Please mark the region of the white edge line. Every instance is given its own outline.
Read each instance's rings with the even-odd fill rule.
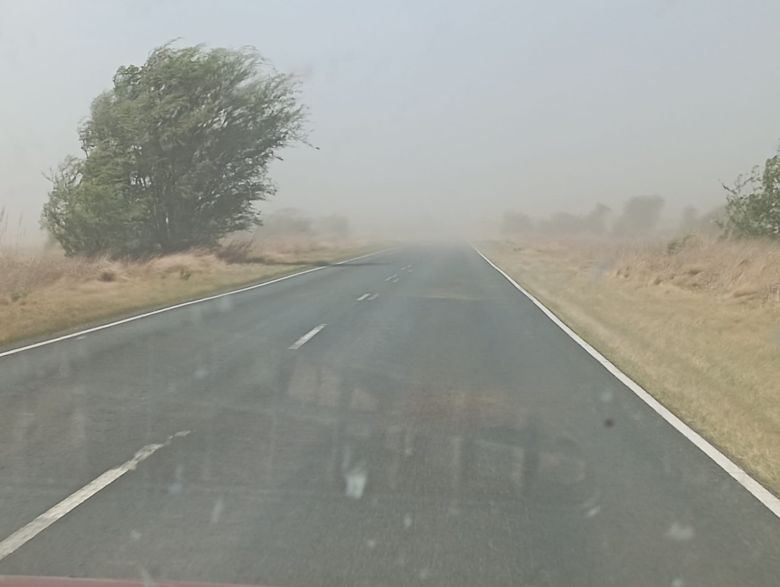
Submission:
[[[326,327],[326,324],[320,324],[302,336],[293,343],[289,348],[289,350],[297,350],[300,348],[315,336]]]
[[[71,333],[24,346],[11,349],[0,353],[1,358],[37,348],[83,336],[117,326],[177,309],[253,290],[324,269],[330,266],[347,264],[362,259],[396,250],[396,248],[390,248],[348,259],[329,265],[319,266],[295,273],[226,292],[175,304],[115,321]]]
[[[595,359],[608,371],[642,400],[672,426],[711,459],[776,516],[780,519],[780,500],[738,465],[681,420],[643,388],[622,371],[569,327],[556,315],[481,252],[476,246],[471,245],[480,256],[532,302],[552,321]]]
[[[188,435],[190,431],[180,431],[170,436],[162,443],[146,445],[136,452],[134,456],[124,463],[105,472],[75,492],[59,502],[24,526],[14,532],[0,542],[0,561],[17,550],[53,524],[106,487],[130,471],[135,470],[138,465],[160,449],[169,445],[176,438]]]

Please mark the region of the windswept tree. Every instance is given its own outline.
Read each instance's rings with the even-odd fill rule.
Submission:
[[[256,204],[275,192],[267,170],[282,148],[304,139],[304,111],[296,99],[297,89],[294,79],[272,69],[255,50],[206,49],[202,46],[179,48],[168,45],[155,49],[144,64],[119,67],[114,77],[113,88],[94,99],[89,117],[79,131],[84,158],[68,158],[51,177],[52,187],[42,215],[42,224],[69,254],[138,255],[212,245],[228,233],[248,229],[260,222]]]

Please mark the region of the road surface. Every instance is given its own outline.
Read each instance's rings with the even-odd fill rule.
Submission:
[[[0,358],[0,574],[192,580],[277,586],[524,585],[698,586],[777,585],[780,575],[780,524],[773,514],[619,382],[468,246],[405,247],[17,354]]]

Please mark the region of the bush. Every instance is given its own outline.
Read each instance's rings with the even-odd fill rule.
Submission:
[[[728,193],[726,209],[727,219],[724,227],[728,235],[748,237],[767,237],[780,240],[780,154],[767,159],[762,173],[755,167],[749,175],[738,178],[734,186],[723,186]]]

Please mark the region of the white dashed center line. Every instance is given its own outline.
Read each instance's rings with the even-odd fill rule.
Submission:
[[[315,336],[326,327],[326,324],[320,324],[305,334],[293,343],[289,348],[289,350],[297,350],[300,348]]]
[[[369,293],[365,293],[356,299],[358,300],[356,301],[363,301],[370,297],[371,294]]]
[[[373,293],[368,299],[367,297],[367,301],[372,301],[378,298],[379,296],[379,294],[377,293]]]
[[[388,282],[393,280],[399,277],[398,276],[398,275],[396,274],[394,274],[388,277],[384,280]]]

